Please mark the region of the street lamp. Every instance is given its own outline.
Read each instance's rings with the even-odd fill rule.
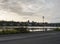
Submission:
[[[47,31],[47,28],[44,28],[45,24],[44,19],[46,17],[42,16],[43,20],[43,31]]]
[[[44,23],[44,16],[42,16],[43,20],[43,25]]]
[[[44,16],[42,16],[43,24],[43,31],[45,31],[44,28]]]

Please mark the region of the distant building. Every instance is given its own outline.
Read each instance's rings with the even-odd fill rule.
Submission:
[[[20,22],[8,21],[0,21],[0,26],[53,26],[60,27],[60,23],[46,23],[48,22],[43,23],[33,22],[35,21],[30,22],[29,20],[26,22]]]

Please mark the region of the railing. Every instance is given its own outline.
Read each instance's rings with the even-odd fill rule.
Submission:
[[[0,28],[4,28],[2,27],[9,28],[22,28],[20,27],[27,28],[43,28],[43,26],[39,27],[41,26],[0,26]],[[44,28],[60,28],[60,27],[56,27],[44,26]]]
[[[10,29],[21,28],[27,28],[29,30],[35,30],[39,29],[45,31],[47,31],[47,29],[51,29],[60,28],[60,27],[55,27],[43,26],[45,27],[41,26],[43,27],[37,26],[0,26],[0,29]]]

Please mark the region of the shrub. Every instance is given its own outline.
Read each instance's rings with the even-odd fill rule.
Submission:
[[[0,34],[14,34],[19,32],[16,30],[4,30],[0,32]]]
[[[31,31],[27,30],[27,28],[16,28],[18,29],[8,30],[9,29],[0,31],[0,34],[11,34],[22,33],[26,33]]]
[[[60,28],[56,28],[56,29],[53,30],[55,31],[60,31]]]
[[[15,29],[22,33],[24,33],[31,32],[26,28],[19,28]]]

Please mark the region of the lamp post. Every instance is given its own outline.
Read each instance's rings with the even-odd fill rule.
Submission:
[[[44,28],[45,24],[44,18],[45,18],[43,15],[42,19],[43,17],[43,31],[47,31],[47,28]]]
[[[44,23],[44,16],[42,16],[43,20],[43,25]]]
[[[45,31],[44,28],[44,16],[42,16],[43,24],[43,31]]]

